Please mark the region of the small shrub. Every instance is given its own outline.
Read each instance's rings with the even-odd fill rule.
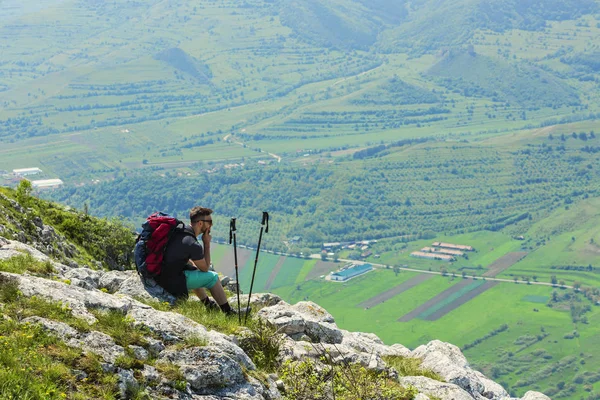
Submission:
[[[19,289],[18,282],[15,280],[17,279],[0,277],[0,302],[6,303],[14,301],[18,297]]]
[[[283,337],[274,326],[261,319],[256,319],[251,321],[248,327],[250,330],[250,334],[240,339],[240,346],[252,360],[259,369],[269,372],[274,372],[279,365],[278,361],[283,341]]]
[[[418,392],[414,387],[405,388],[388,378],[386,373],[371,371],[359,365],[337,364],[331,364],[320,368],[312,359],[299,362],[284,362],[280,375],[286,386],[285,399],[294,400],[322,400],[334,398],[341,400],[409,400],[414,398]]]

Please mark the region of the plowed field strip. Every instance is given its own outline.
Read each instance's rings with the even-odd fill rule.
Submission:
[[[507,254],[493,262],[488,268],[490,269],[482,275],[488,277],[494,277],[498,275],[505,270],[525,257],[529,253],[525,252],[513,252]]]
[[[434,275],[421,274],[403,283],[388,290],[357,305],[357,307],[364,308],[370,308],[396,296],[404,292],[405,291],[414,287],[421,283],[434,277]]]
[[[400,322],[407,322],[415,318],[419,315],[424,312],[431,307],[435,306],[438,303],[444,301],[451,296],[456,292],[461,290],[472,283],[471,281],[462,279],[462,281],[448,289],[439,294],[421,305],[414,310],[397,320]]]
[[[315,265],[311,271],[306,275],[305,281],[320,277],[322,275],[326,275],[330,272],[334,271],[340,268],[340,264],[332,262],[325,261],[319,260]]]
[[[216,271],[229,276],[233,279],[235,279],[235,270],[234,253],[233,248],[229,248],[226,252],[221,260],[219,265],[215,265]],[[237,249],[238,261],[238,267],[240,273],[247,262],[251,257],[254,253],[247,249],[239,248]]]
[[[270,289],[277,275],[281,269],[284,263],[285,263],[286,257],[282,256],[280,256],[278,261],[267,281],[264,288],[265,291]]]
[[[434,321],[442,317],[448,313],[466,303],[487,290],[498,284],[498,282],[491,282],[489,281],[484,284],[465,294],[428,316],[423,319],[430,321]]]

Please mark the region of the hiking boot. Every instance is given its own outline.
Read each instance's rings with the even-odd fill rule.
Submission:
[[[205,298],[207,299],[201,301],[207,309],[207,310],[212,311],[220,311],[220,308],[216,301],[213,300],[209,298]]]

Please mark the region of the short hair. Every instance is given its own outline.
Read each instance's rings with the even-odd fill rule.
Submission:
[[[194,221],[200,217],[202,217],[207,216],[212,214],[213,210],[212,209],[198,206],[195,207],[193,207],[190,211],[190,221],[193,223],[198,221]]]

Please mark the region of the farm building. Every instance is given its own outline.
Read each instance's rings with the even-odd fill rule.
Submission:
[[[423,252],[428,252],[432,253],[445,254],[455,256],[461,256],[465,254],[462,251],[456,250],[429,247],[425,247],[420,250]]]
[[[21,169],[14,169],[12,173],[16,176],[25,176],[38,174],[42,172],[42,170],[38,168],[25,168]]]
[[[63,181],[59,179],[50,179],[46,180],[39,180],[33,181],[31,182],[33,187],[42,189],[43,188],[55,188],[60,186],[63,185]]]
[[[361,265],[356,265],[351,267],[331,274],[329,279],[336,281],[345,281],[365,273],[371,271],[373,268],[371,264],[363,264]]]
[[[411,252],[411,256],[419,258],[423,258],[439,260],[446,261],[454,261],[455,259],[454,257],[449,255],[436,253],[432,253],[419,251]]]
[[[474,250],[472,246],[463,245],[459,245],[447,243],[439,242],[434,242],[431,246],[458,250],[467,251],[474,251]]]
[[[341,243],[337,242],[333,242],[335,243],[323,243],[323,249],[333,249],[341,247]]]

